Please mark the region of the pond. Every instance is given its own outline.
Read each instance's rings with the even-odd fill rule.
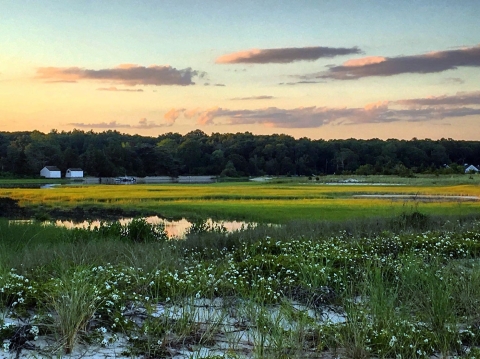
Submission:
[[[157,215],[143,218],[150,224],[158,224],[163,225],[168,237],[172,239],[180,239],[184,238],[188,230],[192,225],[194,223],[184,218],[177,220],[170,220],[158,217]],[[205,221],[207,228],[224,228],[228,234],[243,229],[255,227],[258,224],[240,221],[216,221],[210,218]],[[101,221],[99,220],[78,222],[70,220],[54,220],[44,222],[44,225],[55,225],[59,227],[65,227],[70,229],[75,228],[93,229],[100,226]],[[122,218],[118,220],[122,225],[126,225],[134,219],[132,218]],[[8,223],[33,223],[35,220],[12,220]]]

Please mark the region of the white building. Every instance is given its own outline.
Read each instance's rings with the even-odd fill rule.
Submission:
[[[68,169],[67,169],[65,177],[68,178],[83,178],[84,174],[83,175],[83,170],[79,168],[70,168]]]
[[[465,173],[469,173],[474,172],[478,173],[479,171],[480,170],[476,167],[472,165],[469,166],[465,168]]]
[[[55,166],[45,166],[40,172],[40,176],[42,176],[46,178],[61,178],[61,171]]]

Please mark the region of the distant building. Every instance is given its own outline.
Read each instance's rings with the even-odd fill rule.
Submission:
[[[469,166],[465,168],[465,173],[469,173],[474,172],[478,173],[479,171],[480,170],[476,167],[472,165],[469,165]]]
[[[55,166],[45,166],[40,172],[40,176],[42,176],[46,178],[61,178],[61,171]]]
[[[68,178],[83,178],[84,174],[83,175],[83,170],[80,168],[70,168],[68,169],[67,169],[65,177]]]

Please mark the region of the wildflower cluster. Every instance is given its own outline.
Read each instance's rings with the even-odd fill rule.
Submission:
[[[5,307],[18,314],[24,314],[27,310],[36,306],[37,302],[38,283],[37,282],[22,275],[17,274],[15,269],[13,267],[11,270],[0,276],[0,308]]]

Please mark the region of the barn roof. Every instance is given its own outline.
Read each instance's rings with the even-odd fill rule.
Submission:
[[[46,166],[44,167],[50,171],[60,171],[60,169],[55,166]]]

